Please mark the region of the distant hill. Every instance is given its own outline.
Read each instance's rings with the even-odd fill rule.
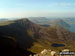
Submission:
[[[51,27],[48,25],[60,26],[66,28],[70,28],[70,25],[68,23],[61,19],[54,19],[52,20],[48,18],[44,17],[31,17],[33,18],[29,18],[29,20],[35,23],[40,25],[41,26],[45,26],[49,27],[47,26]]]
[[[48,18],[44,17],[29,17],[28,19],[33,22],[37,24],[45,24],[50,20]]]
[[[64,20],[64,21],[71,25],[71,24],[75,24],[75,18],[66,18],[62,20]]]
[[[70,29],[71,32],[75,32],[75,18],[65,18],[67,19],[62,19],[69,24],[71,26]]]
[[[57,26],[51,27],[53,26],[49,27],[43,27],[36,24],[32,22],[25,18],[17,20],[16,20],[5,22],[0,25],[0,36],[7,36],[5,37],[10,38],[11,36],[11,38],[16,40],[16,41],[19,45],[20,47],[28,51],[31,51],[33,53],[38,53],[42,51],[44,49],[49,49],[58,50],[68,47],[66,48],[71,48],[69,49],[74,50],[75,44],[74,46],[75,42],[75,33],[70,32],[69,30],[59,26]],[[58,44],[62,44],[65,46],[63,47],[58,47],[56,48],[51,45],[55,43]]]
[[[70,26],[70,25],[61,19],[57,19],[50,21],[50,25],[60,26],[64,28],[68,28],[69,30]]]
[[[9,20],[8,19],[0,19],[0,22],[4,22]]]

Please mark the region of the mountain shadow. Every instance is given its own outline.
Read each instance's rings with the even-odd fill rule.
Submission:
[[[9,56],[29,56],[31,53],[32,55],[35,54],[22,48],[20,48],[19,44],[14,41],[16,40],[13,40],[13,39],[1,36],[0,37],[0,56],[6,56],[4,55]]]

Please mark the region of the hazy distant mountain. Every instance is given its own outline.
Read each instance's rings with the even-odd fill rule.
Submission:
[[[9,20],[8,19],[0,19],[0,22],[4,22]]]
[[[75,24],[72,24],[70,28],[71,33],[72,32],[75,32]]]
[[[68,28],[69,30],[70,26],[70,25],[61,19],[57,19],[50,21],[50,25],[60,26],[64,28]]]
[[[63,19],[63,20],[69,24],[75,24],[75,18],[67,18]]]
[[[71,32],[75,32],[75,18],[64,18],[66,19],[62,19],[69,24],[71,26],[70,29]]]
[[[44,17],[31,17],[27,19],[29,19],[29,20],[37,24],[45,24],[51,19]]]
[[[32,17],[34,18],[30,18],[28,19],[37,24],[40,24],[42,26],[47,26],[48,27],[50,25],[60,26],[66,28],[70,28],[70,25],[63,20],[61,19],[54,19],[52,20],[48,18],[44,17]]]
[[[20,47],[26,50],[30,51],[34,53],[38,53],[44,49],[51,49],[58,50],[62,49],[66,47],[72,49],[70,50],[74,49],[75,45],[74,46],[75,42],[75,34],[70,32],[68,29],[65,29],[59,26],[51,27],[43,27],[33,23],[27,19],[21,19],[19,20],[9,21],[4,23],[1,25],[0,26],[0,37],[3,36],[1,37],[6,36],[8,38],[10,38],[16,40],[16,41],[19,45]],[[55,43],[58,44],[62,44],[65,46],[60,48],[61,47],[58,47],[56,48],[51,45]],[[6,24],[7,23],[9,24]]]

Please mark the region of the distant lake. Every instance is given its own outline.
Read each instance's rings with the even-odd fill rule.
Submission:
[[[75,24],[72,24],[70,30],[71,32],[75,32]]]
[[[55,43],[50,46],[57,47],[64,47],[66,45],[62,44],[57,44]]]

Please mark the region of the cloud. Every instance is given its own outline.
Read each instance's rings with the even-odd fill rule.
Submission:
[[[75,6],[75,3],[71,3],[63,2],[59,3],[55,2],[54,3],[50,3],[49,6],[53,6],[64,7],[71,7]]]
[[[60,3],[59,5],[63,7],[70,7],[75,6],[75,3]]]

